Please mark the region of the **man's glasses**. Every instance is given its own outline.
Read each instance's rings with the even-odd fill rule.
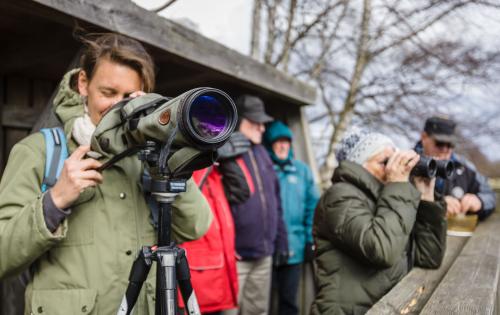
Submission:
[[[440,148],[454,148],[454,144],[449,142],[441,141],[434,140],[436,146]]]

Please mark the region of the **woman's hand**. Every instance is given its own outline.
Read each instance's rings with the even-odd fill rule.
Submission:
[[[388,161],[385,169],[386,173],[387,182],[408,182],[410,173],[413,168],[419,161],[420,157],[415,151],[411,150],[405,151],[398,151],[393,154]]]
[[[463,213],[467,213],[469,211],[475,213],[482,209],[482,202],[477,195],[468,193],[463,196],[463,197],[460,202],[461,206],[461,209]]]
[[[421,200],[423,200],[433,202],[435,201],[434,195],[434,191],[436,179],[435,177],[431,178],[421,177],[414,177],[414,183],[416,187],[421,193]]]
[[[456,215],[462,213],[460,200],[452,196],[445,196],[444,199],[446,203],[447,207],[447,214],[450,216]]]
[[[64,161],[64,165],[59,178],[54,186],[50,189],[50,193],[55,206],[60,209],[64,209],[70,207],[84,189],[102,183],[103,177],[96,169],[100,167],[101,163],[94,159],[88,158],[84,159],[85,154],[90,151],[90,146],[80,146],[73,152],[69,158]]]

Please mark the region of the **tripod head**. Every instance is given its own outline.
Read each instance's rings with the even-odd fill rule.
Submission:
[[[179,176],[174,178],[168,168],[159,164],[161,159],[160,160],[161,152],[167,151],[167,148],[162,148],[162,146],[152,141],[148,141],[145,147],[140,150],[138,154],[138,157],[148,168],[151,179],[147,184],[149,185],[148,189],[152,194],[156,198],[157,202],[172,203],[178,194],[186,191],[186,182],[192,174],[185,172],[181,174],[184,176]]]

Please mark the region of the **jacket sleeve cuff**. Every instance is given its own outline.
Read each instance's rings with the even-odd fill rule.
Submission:
[[[70,209],[63,210],[58,208],[54,203],[49,190],[48,192],[43,195],[42,200],[43,210],[45,222],[48,229],[53,233],[58,227],[63,220],[71,213]]]
[[[51,195],[47,192],[46,192],[38,198],[38,204],[35,208],[35,227],[34,227],[41,237],[42,239],[51,241],[58,241],[64,239],[68,228],[67,224],[67,220],[63,220],[66,216],[54,226],[52,231],[48,226],[54,224],[54,222],[48,223],[46,219],[45,208],[45,200],[47,195]],[[55,211],[53,210],[61,211],[54,205],[55,209],[48,211]],[[49,200],[53,203],[52,199]]]
[[[478,215],[478,219],[481,220],[483,220],[493,213],[494,209],[487,209],[481,208],[476,214]]]
[[[492,195],[485,193],[478,193],[476,195],[481,202],[481,207],[480,211],[485,210],[488,212],[495,209],[496,205],[495,195],[494,194]]]
[[[442,202],[432,202],[424,200],[421,200],[418,209],[417,214],[417,218],[424,221],[431,223],[440,223],[444,218],[446,214],[446,208]]]

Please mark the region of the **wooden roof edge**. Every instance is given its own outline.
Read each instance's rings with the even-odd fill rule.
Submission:
[[[497,178],[490,178],[490,180],[489,181],[491,185],[493,190],[498,191],[500,191],[500,177],[495,177]]]
[[[99,26],[114,32],[124,34],[165,51],[197,65],[211,69],[229,77],[240,80],[249,85],[270,94],[276,94],[296,105],[314,104],[316,93],[315,88],[284,73],[270,66],[266,65],[225,46],[181,25],[140,7],[131,1],[113,0],[31,0],[33,1],[79,19]]]

